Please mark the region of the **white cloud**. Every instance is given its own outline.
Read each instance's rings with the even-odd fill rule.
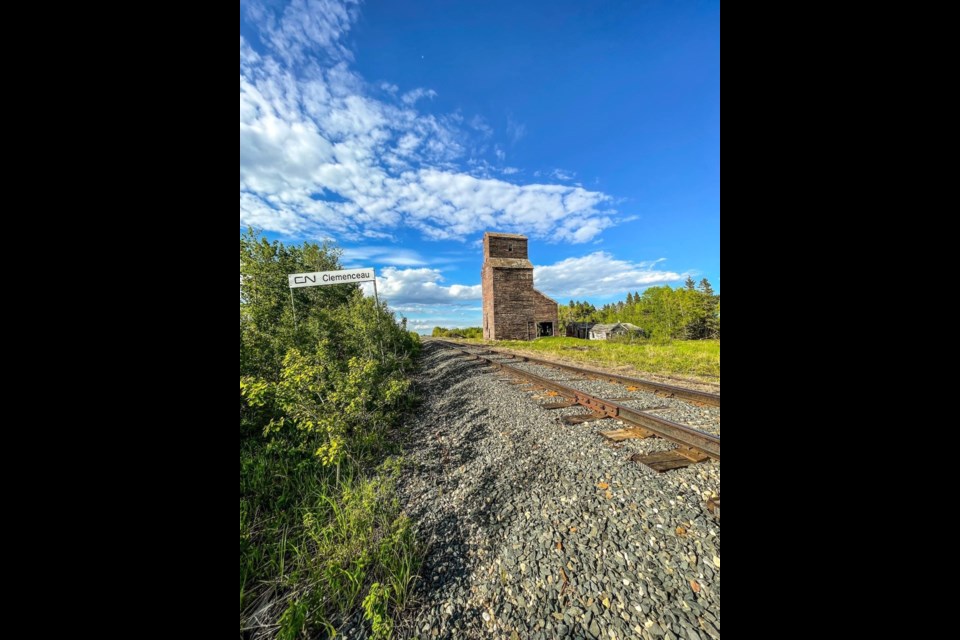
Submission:
[[[494,132],[493,128],[490,126],[482,116],[476,115],[471,119],[469,123],[472,128],[478,131],[486,138],[488,138],[492,136]]]
[[[555,169],[551,174],[552,177],[558,180],[565,181],[569,181],[573,180],[576,176],[575,172],[566,171],[561,169]]]
[[[592,298],[635,292],[649,287],[669,284],[684,280],[688,275],[670,271],[656,270],[656,265],[664,260],[633,262],[617,259],[608,253],[600,251],[580,258],[571,258],[549,266],[539,266],[535,268],[535,286],[545,293],[563,301],[573,298],[588,296]]]
[[[383,82],[385,83],[381,83],[380,88],[388,93],[395,94],[399,91],[399,87],[395,84],[389,83]]]
[[[404,213],[407,224],[419,229],[428,237],[438,239],[459,239],[491,228],[506,232],[526,233],[534,237],[579,243],[588,241],[614,224],[614,220],[599,209],[610,199],[603,194],[560,185],[517,185],[497,179],[483,179],[464,174],[424,169],[416,174],[404,175],[405,183],[400,187],[397,208]]]
[[[240,192],[240,218],[241,226],[251,226],[255,228],[268,228],[289,235],[295,234],[303,230],[303,221],[301,217],[285,208],[275,208],[255,194]]]
[[[506,154],[499,146],[495,146],[494,153],[499,161],[503,162],[506,158]]]
[[[433,90],[429,90],[421,88],[417,88],[405,94],[402,98],[403,103],[410,106],[414,105],[418,101],[423,98],[429,98],[431,100],[437,96],[437,92]]]
[[[350,52],[340,42],[342,35],[347,32],[358,16],[359,0],[292,0],[278,16],[256,2],[248,6],[250,18],[260,24],[265,41],[279,57],[289,64],[304,62],[310,54],[322,53],[335,58],[352,58]]]
[[[240,37],[240,61],[242,65],[251,65],[260,62],[260,57],[249,45],[241,35]]]
[[[470,301],[476,301],[482,298],[482,285],[469,286],[459,285],[444,286],[439,284],[445,280],[439,270],[427,268],[403,269],[387,267],[377,279],[377,285],[380,296],[387,299],[392,307],[407,305],[450,305]],[[366,285],[367,294],[372,295],[372,287]]]
[[[278,14],[259,3],[246,12],[260,28],[268,49],[258,53],[241,37],[240,48],[240,224],[291,235],[345,239],[388,238],[399,228],[416,228],[427,238],[465,241],[488,229],[527,234],[534,238],[573,243],[591,242],[620,219],[611,196],[574,185],[513,183],[490,176],[514,176],[518,168],[495,170],[488,165],[473,165],[472,174],[463,169],[464,158],[479,157],[469,141],[477,137],[465,127],[487,134],[490,126],[476,116],[467,124],[459,113],[438,116],[420,113],[414,108],[418,99],[436,95],[431,89],[414,89],[397,101],[388,82],[372,86],[351,70],[339,40],[356,18],[356,2],[294,0]],[[510,118],[507,133],[514,141],[525,135],[526,127]]]

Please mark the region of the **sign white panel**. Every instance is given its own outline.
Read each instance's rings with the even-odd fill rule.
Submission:
[[[289,275],[289,288],[296,288],[367,282],[376,280],[373,268],[336,271],[295,274]]]

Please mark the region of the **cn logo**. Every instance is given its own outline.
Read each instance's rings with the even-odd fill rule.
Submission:
[[[316,284],[317,280],[315,276],[294,276],[294,284],[305,284],[312,283]]]

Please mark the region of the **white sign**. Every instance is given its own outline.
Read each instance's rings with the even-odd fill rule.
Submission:
[[[306,273],[289,275],[289,288],[297,288],[366,282],[375,281],[374,268],[324,272]]]

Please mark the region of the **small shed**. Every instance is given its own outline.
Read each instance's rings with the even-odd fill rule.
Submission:
[[[629,335],[633,334],[639,336],[645,334],[642,328],[630,323],[616,323],[614,324],[597,324],[590,328],[589,335],[589,340],[607,340],[614,337]]]
[[[577,322],[577,323],[572,322],[567,324],[567,337],[582,339],[589,339],[589,334],[590,330],[596,323]]]

